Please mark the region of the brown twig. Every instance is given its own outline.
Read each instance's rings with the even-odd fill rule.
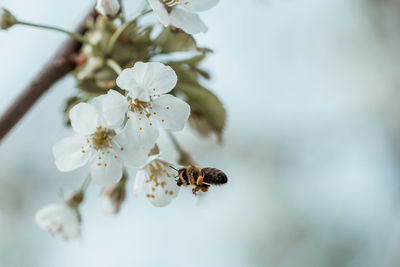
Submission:
[[[42,95],[54,84],[60,79],[66,75],[76,67],[74,57],[82,44],[70,37],[59,49],[55,56],[45,65],[38,75],[17,98],[9,107],[0,118],[0,141],[8,133],[29,110]],[[86,29],[84,23],[90,17],[96,17],[96,12],[93,8],[77,29],[77,32],[83,34]]]

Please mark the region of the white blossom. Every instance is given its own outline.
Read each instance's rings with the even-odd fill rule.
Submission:
[[[118,0],[97,0],[96,9],[101,15],[106,16],[114,17],[119,13],[121,8],[120,4]]]
[[[133,191],[136,196],[144,189],[146,196],[150,202],[152,204],[157,207],[162,207],[166,206],[171,203],[172,200],[176,198],[178,194],[180,189],[175,180],[175,176],[171,170],[169,163],[161,159],[160,160],[160,155],[156,155],[150,157],[146,165],[139,169],[136,175]]]
[[[137,62],[134,67],[123,70],[118,77],[116,82],[119,87],[127,91],[127,95],[125,96],[113,90],[109,90],[108,95],[104,102],[107,109],[105,115],[109,120],[116,120],[126,113],[128,119],[125,131],[128,136],[139,139],[142,146],[148,147],[152,147],[159,135],[159,128],[162,128],[174,131],[182,130],[190,114],[190,106],[185,102],[174,96],[168,94],[175,86],[177,82],[177,77],[175,72],[170,67],[158,62],[142,63],[144,62]]]
[[[207,31],[207,27],[201,19],[197,12],[205,11],[213,7],[218,4],[219,0],[148,0],[149,4],[156,14],[161,23],[165,25],[165,26],[172,25],[178,28],[180,28],[184,31],[189,34],[195,34]]]
[[[64,203],[53,203],[45,206],[37,212],[35,220],[38,226],[43,230],[48,231],[53,235],[60,234],[64,240],[68,240],[75,239],[79,238],[80,234],[80,223],[79,216],[77,210],[70,207]]]
[[[146,155],[150,147],[146,148],[139,146],[137,138],[128,138],[124,131],[118,132],[120,126],[122,122],[120,119],[116,120],[105,119],[103,115],[108,114],[107,118],[111,117],[102,101],[110,96],[104,95],[94,99],[93,104],[85,103],[78,104],[72,108],[69,114],[72,129],[77,133],[60,141],[53,146],[53,152],[55,159],[55,163],[58,169],[63,172],[71,171],[81,167],[89,163],[91,177],[98,185],[109,185],[118,182],[122,176],[122,171],[123,165],[131,166],[135,167],[140,166],[146,161]]]

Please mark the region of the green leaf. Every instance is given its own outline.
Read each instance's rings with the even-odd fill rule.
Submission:
[[[198,50],[195,39],[191,35],[187,34],[182,31],[173,31],[170,27],[166,27],[161,33],[154,41],[156,45],[160,46],[161,50],[161,53],[167,53],[183,51],[194,51]]]
[[[175,93],[183,93],[187,97],[187,101],[192,109],[192,113],[191,120],[198,120],[195,124],[195,126],[197,122],[197,127],[194,127],[203,135],[207,135],[210,130],[214,131],[217,135],[220,141],[222,140],[222,134],[225,127],[226,119],[226,111],[221,102],[214,93],[213,93],[199,84],[193,83],[189,83],[179,82],[177,86],[174,90]]]

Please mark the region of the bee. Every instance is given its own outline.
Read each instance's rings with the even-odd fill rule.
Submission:
[[[222,171],[218,169],[214,168],[202,168],[198,166],[191,165],[186,168],[182,168],[178,170],[178,175],[179,179],[177,181],[177,185],[180,186],[184,185],[185,186],[189,185],[196,186],[191,190],[195,196],[198,191],[207,192],[211,185],[221,185],[227,183],[228,180],[226,174]]]

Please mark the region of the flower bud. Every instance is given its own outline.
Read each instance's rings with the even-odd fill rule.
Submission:
[[[118,0],[97,0],[96,10],[103,16],[114,17],[118,15],[121,9],[121,7]]]
[[[65,240],[78,239],[80,235],[80,216],[78,210],[70,207],[67,203],[52,203],[41,208],[36,214],[35,220],[38,226],[42,229],[49,232],[53,235],[59,234]]]
[[[83,200],[84,199],[84,195],[83,191],[79,190],[77,191],[76,191],[70,196],[66,202],[67,205],[73,209],[78,209],[78,208],[80,204]]]
[[[0,28],[4,30],[5,30],[11,27],[16,24],[17,24],[17,20],[8,10],[4,8],[0,8]]]
[[[126,177],[124,176],[118,183],[104,188],[102,195],[102,204],[104,211],[111,214],[115,214],[119,212],[122,204],[125,199],[126,191]]]

